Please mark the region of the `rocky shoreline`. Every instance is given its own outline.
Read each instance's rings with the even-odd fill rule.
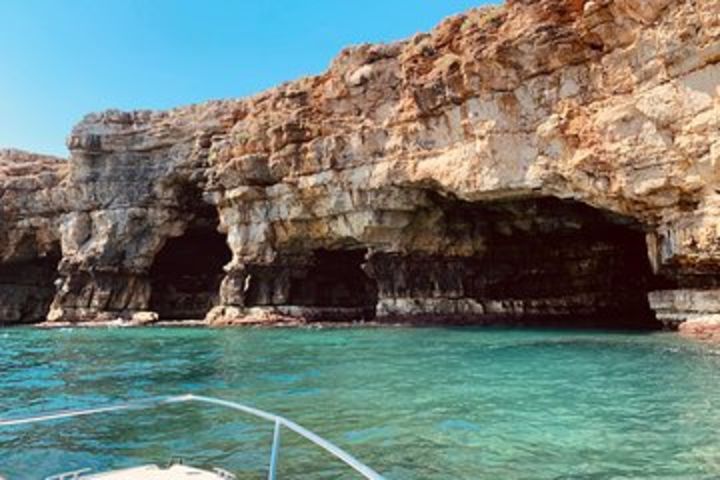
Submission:
[[[218,329],[229,328],[280,329],[342,329],[365,328],[391,329],[400,328],[476,328],[543,329],[599,330],[606,331],[648,333],[670,333],[685,337],[709,340],[720,340],[711,335],[705,334],[698,335],[660,330],[616,327],[608,328],[602,323],[576,323],[570,324],[560,321],[528,321],[508,322],[506,318],[499,318],[494,321],[471,319],[464,321],[455,320],[451,322],[430,318],[420,320],[404,318],[400,320],[366,321],[361,320],[351,321],[308,321],[298,318],[290,318],[269,320],[265,319],[253,319],[245,317],[236,321],[224,324],[210,323],[205,320],[169,320],[145,323],[122,320],[108,321],[89,321],[77,323],[61,322],[45,322],[27,325],[13,325],[18,328],[33,328],[43,330],[78,328],[85,329],[130,328],[205,328]]]
[[[86,116],[68,136],[69,160],[10,150],[0,150],[0,323],[70,325],[122,322],[141,324],[199,319],[213,326],[318,322],[482,324],[582,326],[587,319],[603,319],[598,326],[627,329],[679,329],[683,335],[714,336],[720,302],[720,3],[709,1],[672,0],[510,0],[504,6],[476,9],[444,21],[431,32],[391,44],[357,46],[342,51],[324,74],[294,81],[247,99],[222,100],[165,111],[108,111]]]
[[[12,325],[4,328],[32,328],[42,330],[85,329],[111,329],[198,328],[219,329],[228,328],[313,330],[336,329],[364,329],[469,328],[549,329],[600,330],[605,331],[670,334],[691,340],[715,344],[720,343],[720,320],[715,317],[687,321],[680,324],[677,331],[630,327],[625,329],[622,325],[609,327],[602,320],[595,323],[564,322],[545,317],[540,321],[528,321],[508,322],[506,318],[500,317],[493,321],[469,318],[465,321],[455,321],[450,322],[431,317],[421,320],[404,318],[397,321],[320,321],[316,322],[296,317],[289,317],[269,319],[263,318],[242,317],[235,321],[223,324],[210,323],[205,320],[168,320],[145,323],[119,319],[115,320],[75,322],[44,322],[27,325]]]

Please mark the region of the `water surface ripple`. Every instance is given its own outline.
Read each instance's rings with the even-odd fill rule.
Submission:
[[[717,347],[687,342],[667,334],[642,335],[599,332],[469,329],[235,330],[169,329],[54,330],[11,329],[0,332],[0,416],[18,416],[50,409],[77,408],[103,402],[192,392],[244,402],[291,418],[341,446],[391,479],[720,479],[720,351]],[[28,479],[88,466],[97,469],[166,461],[177,455],[198,466],[219,466],[238,472],[239,479],[263,478],[269,454],[272,427],[225,410],[188,404],[151,411],[57,422],[49,425],[0,430],[0,474],[13,479]],[[279,478],[328,479],[355,478],[331,458],[287,432],[283,433]]]

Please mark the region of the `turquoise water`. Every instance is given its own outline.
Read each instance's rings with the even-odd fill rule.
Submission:
[[[43,331],[18,329],[0,331],[0,405],[4,416],[22,415],[49,409],[81,407],[112,400],[191,392],[242,401],[289,417],[343,447],[391,479],[611,479],[651,478],[720,479],[720,348],[683,341],[669,334],[635,335],[599,332],[441,329],[276,330],[141,329]],[[178,455],[199,466],[219,466],[238,472],[239,478],[263,478],[271,437],[271,426],[219,409],[182,405],[146,412],[57,422],[50,425],[0,430],[0,475],[23,479],[89,466],[96,469],[165,461]],[[279,478],[329,479],[355,478],[333,459],[288,433],[283,433]]]

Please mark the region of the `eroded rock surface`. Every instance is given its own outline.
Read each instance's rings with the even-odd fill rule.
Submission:
[[[696,313],[692,303],[671,300],[690,291],[698,298],[715,294],[720,276],[720,5],[715,0],[514,0],[501,7],[479,9],[448,19],[431,32],[389,45],[365,45],[344,50],[323,75],[298,80],[248,99],[218,101],[166,111],[106,112],[87,116],[68,137],[71,158],[66,166],[26,179],[37,201],[30,208],[19,195],[3,198],[2,256],[9,263],[27,235],[38,237],[36,250],[22,258],[37,260],[61,243],[57,288],[48,317],[52,321],[84,321],[119,318],[142,320],[199,315],[202,310],[214,324],[252,323],[284,318],[405,321],[549,323],[647,326],[659,319],[674,327]],[[211,239],[223,234],[228,251]],[[0,186],[20,180],[4,176]]]
[[[66,192],[60,184],[68,169],[67,163],[57,158],[32,154],[16,150],[0,150],[0,325],[44,321],[55,292],[54,282],[57,277],[56,271],[60,256],[59,220],[66,202]]]

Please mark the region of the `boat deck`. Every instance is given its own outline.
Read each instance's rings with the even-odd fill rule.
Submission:
[[[217,473],[198,469],[183,465],[173,465],[168,468],[161,468],[156,465],[149,465],[144,466],[85,476],[81,477],[82,479],[93,480],[181,480],[185,479],[204,480],[225,480],[228,476],[222,476]]]

